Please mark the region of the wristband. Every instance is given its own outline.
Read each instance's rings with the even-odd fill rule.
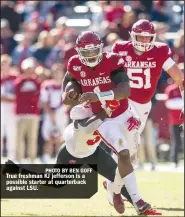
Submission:
[[[104,102],[108,100],[114,100],[114,93],[111,89],[110,91],[102,92],[98,92],[96,93],[101,103],[103,101]]]

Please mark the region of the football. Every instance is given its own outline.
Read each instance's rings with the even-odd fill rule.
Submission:
[[[76,95],[76,98],[75,96],[74,100],[78,98],[81,93],[82,95],[82,90],[80,84],[78,82],[74,81],[69,81],[66,86],[65,91],[66,92],[70,93],[69,94],[69,98],[73,99],[72,98]]]

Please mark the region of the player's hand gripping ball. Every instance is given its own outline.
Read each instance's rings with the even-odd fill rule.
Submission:
[[[82,91],[81,87],[79,83],[75,81],[69,81],[66,86],[65,91],[65,98],[68,99],[73,100],[77,100],[79,97],[81,93],[82,95]]]
[[[86,92],[88,93],[84,93],[80,96],[79,101],[80,103],[84,103],[95,102],[99,101],[99,99],[96,93],[92,92]]]

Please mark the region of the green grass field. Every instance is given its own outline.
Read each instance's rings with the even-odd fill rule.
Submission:
[[[99,176],[99,192],[90,199],[82,200],[78,200],[46,199],[32,200],[30,199],[2,200],[1,205],[1,216],[68,216],[121,216],[108,204],[106,192],[103,188],[102,183],[103,178]],[[140,192],[144,199],[151,203],[153,207],[161,211],[164,216],[184,216],[184,173],[173,173],[151,172],[137,171],[137,178]],[[125,202],[126,209],[124,215],[125,216],[135,216],[137,215],[135,211],[129,203]]]

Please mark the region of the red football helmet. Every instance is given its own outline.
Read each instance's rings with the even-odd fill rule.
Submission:
[[[76,45],[75,48],[78,53],[80,59],[82,63],[90,67],[94,67],[102,60],[103,54],[103,44],[98,35],[92,31],[84,31],[86,32],[82,32],[78,37],[76,41]]]
[[[151,50],[154,46],[154,43],[156,39],[156,33],[153,25],[150,21],[142,19],[142,20],[137,21],[133,26],[130,34],[132,41],[132,45],[138,50],[143,52]],[[146,36],[151,37],[151,41],[148,43],[140,42],[137,40],[137,36]]]

